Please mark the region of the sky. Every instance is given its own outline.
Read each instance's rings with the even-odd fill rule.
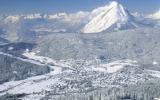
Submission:
[[[72,13],[80,11],[90,11],[94,9],[95,8],[106,5],[109,1],[114,1],[112,0],[0,0],[0,14],[4,13],[6,14],[29,13],[50,13],[67,12]],[[121,3],[124,7],[133,12],[148,13],[152,13],[159,10],[160,8],[160,0],[115,0]]]

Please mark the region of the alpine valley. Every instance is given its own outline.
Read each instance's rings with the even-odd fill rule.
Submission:
[[[147,15],[131,12],[121,4],[113,0],[103,7],[99,7],[89,12],[80,11],[76,13],[67,13],[47,14],[43,13],[25,14],[9,15],[1,14],[0,17],[0,100],[160,100],[160,11]]]

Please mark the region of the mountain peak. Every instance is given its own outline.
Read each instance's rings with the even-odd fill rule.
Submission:
[[[119,5],[121,5],[116,1],[111,1],[110,4],[111,6],[116,7]]]
[[[118,6],[116,5],[120,4],[116,1],[110,1],[109,4],[110,5]]]
[[[96,33],[111,29],[112,27],[113,29],[114,30],[118,30],[122,28],[123,27],[122,25],[129,24],[126,22],[131,22],[130,20],[134,19],[133,18],[133,17],[122,5],[115,1],[113,1],[109,3],[110,4],[103,7],[100,7],[92,11],[93,16],[92,17],[90,21],[83,29],[83,33]]]

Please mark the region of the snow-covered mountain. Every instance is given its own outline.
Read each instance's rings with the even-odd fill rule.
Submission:
[[[18,16],[7,16],[4,20],[5,23],[15,23],[19,21],[20,17]]]
[[[147,16],[149,18],[157,20],[160,20],[160,8],[158,11],[154,13]]]
[[[80,12],[72,13],[64,13],[66,12],[53,14],[37,13],[28,14],[10,15],[0,15],[0,29],[0,33],[1,37],[10,41],[30,41],[42,36],[43,35],[57,33],[80,33],[78,32],[87,33],[97,33],[105,31],[115,31],[128,29],[145,27],[157,25],[157,23],[156,22],[152,22],[152,20],[147,21],[146,19],[144,20],[143,16],[137,12],[135,13],[131,13],[125,8],[122,5],[115,1],[110,2],[110,3],[103,7],[99,7],[90,12],[78,11]],[[158,16],[157,12],[154,16]]]
[[[76,13],[63,13],[51,14],[35,13],[31,14],[15,15],[5,15],[1,16],[0,14],[0,33],[1,37],[13,42],[13,41],[30,40],[28,41],[32,40],[36,39],[36,38],[43,34],[58,33],[77,32],[88,22],[89,17],[89,12],[86,12],[80,11]],[[37,37],[35,37],[36,35]]]
[[[96,33],[101,32],[107,30],[112,30],[112,31],[116,30],[132,28],[138,27],[138,25],[136,21],[135,20],[135,19],[122,5],[115,1],[111,1],[113,2],[110,2],[110,4],[103,7],[98,8],[92,11],[92,16],[94,17],[90,19],[92,20],[81,30],[85,33]]]

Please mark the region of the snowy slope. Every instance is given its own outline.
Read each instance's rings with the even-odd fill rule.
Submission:
[[[111,31],[112,30],[118,30],[123,28],[124,27],[128,28],[133,27],[137,27],[136,22],[135,23],[134,18],[122,5],[115,1],[111,2],[109,3],[111,4],[104,6],[106,7],[101,7],[94,10],[93,9],[92,15],[93,13],[92,17],[93,17],[89,23],[84,27],[82,31],[85,33],[96,33],[101,32],[107,30],[112,27]]]

